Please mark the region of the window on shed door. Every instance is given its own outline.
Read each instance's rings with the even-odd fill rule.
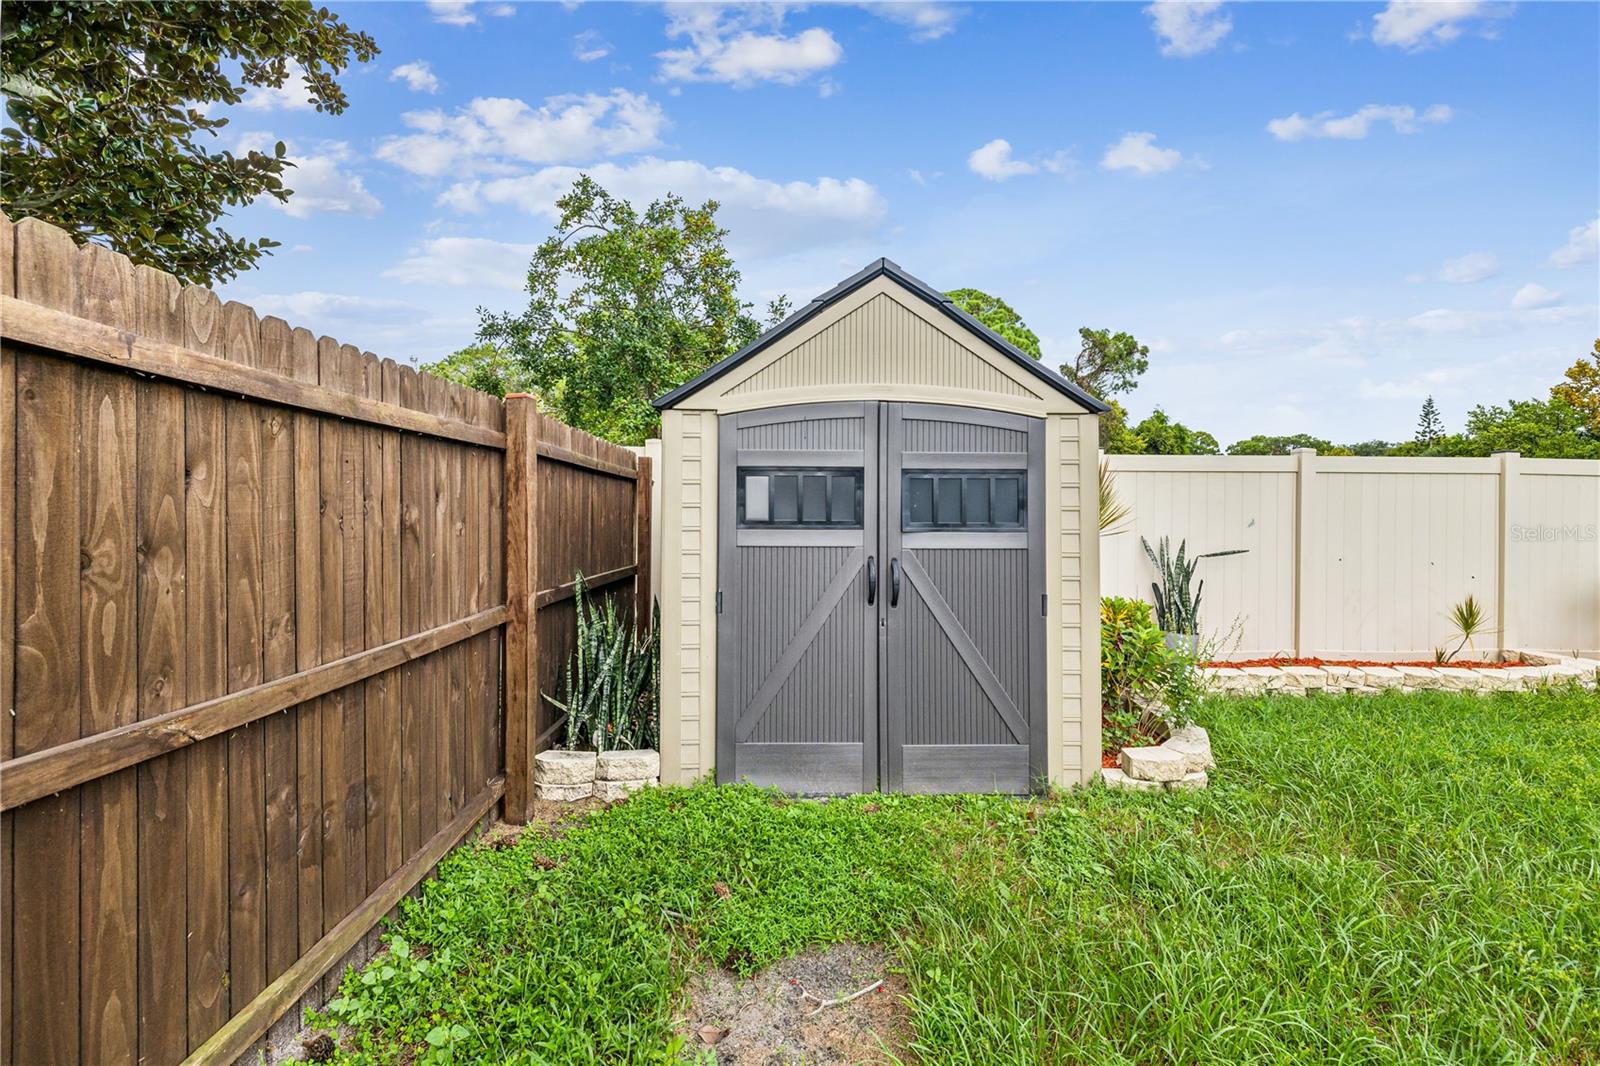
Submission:
[[[861,528],[863,519],[863,478],[861,469],[741,468],[737,475],[737,494],[738,524],[740,528]]]
[[[972,530],[977,531],[1026,529],[1026,471],[909,470],[902,473],[902,530],[906,532]]]

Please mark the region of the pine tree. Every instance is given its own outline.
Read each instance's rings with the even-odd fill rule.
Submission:
[[[1415,438],[1416,443],[1425,446],[1431,446],[1443,436],[1443,424],[1433,397],[1429,395],[1422,406]]]

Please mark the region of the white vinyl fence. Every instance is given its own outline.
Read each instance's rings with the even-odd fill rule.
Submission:
[[[1432,658],[1433,649],[1450,642],[1449,609],[1471,592],[1489,616],[1489,630],[1475,642],[1479,652],[1509,648],[1600,654],[1600,461],[1523,459],[1513,454],[1467,459],[1325,457],[1305,449],[1286,457],[1108,456],[1118,495],[1133,511],[1101,540],[1101,593],[1150,599],[1154,573],[1139,538],[1185,540],[1190,553],[1246,547],[1248,554],[1201,561],[1195,578],[1205,580],[1201,628],[1214,635],[1239,622],[1241,635],[1234,659],[1280,654],[1329,658]]]

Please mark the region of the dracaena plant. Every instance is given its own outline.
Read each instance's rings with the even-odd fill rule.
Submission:
[[[1175,556],[1170,550],[1169,538],[1163,535],[1156,550],[1141,536],[1141,543],[1157,574],[1158,580],[1152,583],[1158,625],[1164,631],[1174,633],[1199,634],[1200,605],[1204,582],[1202,578],[1191,590],[1191,582],[1200,560],[1245,553],[1249,549],[1232,549],[1198,554],[1191,556],[1186,555],[1186,540],[1181,540]]]
[[[616,597],[605,597],[599,605],[592,601],[581,572],[576,583],[577,640],[563,677],[560,699],[545,692],[543,699],[566,714],[566,745],[569,750],[581,749],[598,751],[657,748],[659,739],[660,678],[658,616],[653,609],[649,630],[641,635],[617,607]]]

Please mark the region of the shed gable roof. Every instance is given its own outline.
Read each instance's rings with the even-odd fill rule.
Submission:
[[[1020,350],[961,309],[942,293],[906,272],[891,260],[882,257],[818,297],[739,351],[717,363],[695,378],[653,401],[656,408],[664,410],[673,407],[765,350],[830,306],[878,278],[887,278],[944,314],[967,331],[1055,391],[1068,396],[1086,411],[1098,414],[1109,409],[1106,404]]]

